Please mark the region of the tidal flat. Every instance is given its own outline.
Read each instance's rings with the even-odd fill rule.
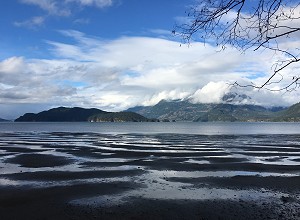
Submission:
[[[300,135],[294,134],[209,135],[185,134],[107,134],[88,132],[0,132],[0,219],[300,219]]]

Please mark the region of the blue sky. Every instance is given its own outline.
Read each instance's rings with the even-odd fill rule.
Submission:
[[[1,45],[1,58],[3,59],[12,56],[25,56],[28,58],[51,58],[52,54],[49,54],[49,45],[45,42],[48,40],[72,43],[72,39],[66,38],[59,33],[60,30],[76,30],[95,37],[105,39],[115,39],[121,36],[154,36],[158,34],[154,31],[165,30],[170,32],[175,24],[174,18],[184,16],[185,7],[192,1],[184,1],[176,0],[168,1],[150,0],[101,1],[104,5],[97,6],[97,3],[92,3],[85,5],[79,1],[64,3],[63,0],[59,1],[43,0],[39,1],[23,0],[5,0],[0,2],[1,21],[0,32],[3,33],[0,38]],[[55,8],[50,6],[55,4]],[[44,1],[45,6],[41,5]]]
[[[274,54],[267,51],[256,53],[250,50],[247,54],[242,54],[233,48],[228,47],[226,51],[220,52],[216,46],[195,41],[190,45],[181,44],[181,38],[172,36],[171,32],[175,24],[186,20],[185,11],[196,0],[41,0],[1,0],[0,6],[0,117],[11,119],[15,118],[27,112],[36,112],[53,107],[64,106],[96,107],[104,110],[115,111],[123,110],[138,105],[153,105],[162,99],[181,99],[188,98],[195,102],[219,102],[222,96],[230,90],[228,83],[237,81],[246,83],[253,80],[258,83],[262,83],[271,72],[269,63],[275,60]],[[287,105],[297,102],[298,93],[286,96],[262,91],[258,92],[251,89],[244,89],[241,93],[246,93],[255,100],[255,104],[274,105]]]

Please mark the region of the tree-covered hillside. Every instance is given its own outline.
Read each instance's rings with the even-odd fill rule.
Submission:
[[[278,112],[277,116],[272,120],[274,121],[278,121],[295,122],[299,122],[300,120],[300,103],[296,103],[298,104],[293,105],[287,109],[282,111]]]
[[[79,122],[83,121],[87,121],[89,117],[96,114],[100,114],[100,113],[104,114],[107,112],[97,109],[94,108],[90,109],[86,109],[77,107],[71,108],[61,107],[57,107],[59,108],[55,108],[35,114],[33,113],[27,113],[20,117],[15,120],[17,122],[73,122],[77,121]]]
[[[211,122],[218,121],[228,121],[232,122],[237,121],[245,122],[266,121],[300,121],[300,104],[297,104],[287,109],[283,107],[277,107],[267,108],[262,106],[245,104],[233,104],[223,103],[219,104],[213,103],[192,103],[187,100],[181,101],[170,101],[162,100],[157,104],[153,106],[148,106],[144,107],[140,106],[128,109],[128,111],[133,111],[147,117],[154,117],[160,120],[181,121]]]
[[[132,112],[112,112],[114,113],[100,114],[99,114],[89,117],[88,121],[93,122],[145,122],[149,121],[147,118],[136,113]]]

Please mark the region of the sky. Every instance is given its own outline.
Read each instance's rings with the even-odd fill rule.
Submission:
[[[196,103],[220,102],[223,95],[233,90],[251,97],[251,103],[267,106],[286,106],[299,102],[300,91],[290,93],[274,92],[249,88],[231,88],[229,84],[236,81],[246,84],[252,82],[259,84],[264,82],[272,72],[271,66],[279,56],[270,51],[254,51],[250,49],[246,54],[228,46],[226,50],[220,52],[220,48],[212,43],[204,43],[196,39],[189,45],[183,43],[180,37],[171,34],[174,26],[187,20],[185,12],[191,4],[195,4],[195,0],[47,0],[0,0],[0,118],[14,119],[28,112],[37,112],[60,106],[72,107],[76,106],[88,108],[93,107],[109,111],[120,111],[138,105],[154,105],[162,99],[188,99]],[[300,69],[298,64],[282,72],[288,75]],[[286,39],[285,44],[292,43],[298,46],[300,42],[293,39]],[[273,89],[281,85],[274,84]]]

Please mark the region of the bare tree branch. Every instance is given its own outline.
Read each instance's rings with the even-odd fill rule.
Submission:
[[[300,51],[300,45],[293,48],[284,48],[282,44],[287,38],[291,38],[300,32],[300,2],[291,0],[259,0],[255,1],[249,0],[204,0],[197,5],[192,6],[187,13],[188,18],[190,22],[176,26],[172,33],[181,35],[185,43],[190,43],[192,38],[201,39],[204,43],[208,40],[214,39],[217,45],[224,49],[229,45],[235,47],[243,52],[249,49],[256,51],[260,49],[267,49],[281,54],[287,60],[278,61],[270,77],[261,85],[250,84],[245,87],[250,86],[259,89],[269,89],[268,86],[284,81],[281,72],[288,67],[300,61],[300,53],[295,51]],[[299,77],[294,77],[292,81],[278,90],[293,90],[299,87]],[[280,81],[274,81],[274,76],[282,76]],[[240,84],[235,83],[236,86]]]

